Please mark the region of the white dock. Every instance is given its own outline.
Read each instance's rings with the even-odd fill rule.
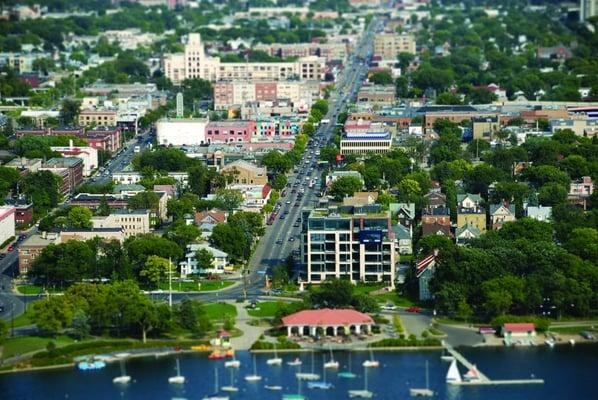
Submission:
[[[492,380],[485,375],[476,367],[478,373],[479,379],[469,381],[447,382],[452,385],[467,386],[492,385],[509,385],[532,384],[544,384],[544,379],[520,379],[498,380]],[[443,341],[442,343],[446,350],[460,363],[469,370],[474,367],[474,365],[447,343]]]

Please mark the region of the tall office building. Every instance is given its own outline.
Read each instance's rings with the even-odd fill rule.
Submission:
[[[583,22],[592,17],[598,15],[598,0],[580,0],[580,9],[579,13],[580,17],[579,18],[580,22]]]

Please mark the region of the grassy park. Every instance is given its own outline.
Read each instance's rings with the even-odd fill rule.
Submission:
[[[231,318],[235,318],[237,316],[237,312],[235,306],[230,304],[224,303],[211,303],[209,304],[205,304],[203,307],[208,316],[212,320],[223,320],[227,318],[227,317]]]

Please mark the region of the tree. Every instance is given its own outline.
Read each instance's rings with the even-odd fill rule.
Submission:
[[[313,289],[309,295],[309,299],[313,306],[319,307],[340,308],[350,306],[353,300],[353,284],[347,280],[333,279],[335,280],[326,280],[318,287]]]
[[[140,192],[133,196],[128,199],[127,204],[130,209],[145,209],[150,210],[156,213],[158,212],[160,199],[156,193],[152,191],[143,191],[145,192]]]
[[[32,201],[34,208],[34,214],[38,217],[44,215],[58,204],[60,196],[58,189],[60,178],[56,177],[51,171],[40,171],[35,173],[31,173],[22,179],[21,189]]]
[[[352,176],[344,176],[335,180],[331,185],[329,189],[330,194],[334,197],[336,201],[342,201],[342,199],[348,196],[352,196],[356,192],[361,190],[363,186],[362,182],[359,178]]]
[[[196,250],[195,256],[197,263],[198,268],[205,269],[209,269],[213,268],[214,257],[210,251],[204,248],[202,248],[197,251]]]
[[[393,83],[393,79],[390,73],[389,72],[381,71],[382,72],[377,72],[373,74],[369,77],[369,81],[377,85],[392,85]]]
[[[91,211],[85,207],[73,206],[69,211],[67,217],[68,224],[72,227],[78,229],[88,229],[92,227],[91,219],[93,215]]]
[[[485,198],[487,195],[489,186],[494,182],[502,180],[504,176],[504,172],[487,164],[479,164],[466,174],[464,182],[469,193],[481,193]]]
[[[99,216],[106,216],[110,215],[111,211],[109,205],[105,196],[103,196],[98,207],[96,211],[96,215]]]
[[[287,179],[286,175],[280,174],[273,179],[271,185],[273,189],[280,191],[286,187],[287,183]]]
[[[458,105],[462,104],[461,97],[458,95],[454,93],[448,92],[444,92],[437,96],[436,100],[436,104],[441,105]]]
[[[325,161],[329,162],[330,165],[334,165],[337,161],[337,157],[340,153],[338,149],[335,145],[326,145],[321,149],[320,158]]]
[[[170,226],[166,234],[167,238],[178,244],[181,249],[186,249],[187,245],[193,242],[200,236],[201,232],[197,226],[192,224],[187,224],[184,220],[179,219]]]
[[[210,237],[211,243],[216,247],[227,253],[231,259],[238,262],[242,262],[248,259],[250,254],[252,239],[242,228],[226,223],[224,224],[219,224],[215,226]]]
[[[149,256],[158,256],[164,259],[172,259],[175,263],[183,254],[182,249],[174,242],[168,239],[152,234],[141,234],[127,239],[124,246],[127,252],[128,257],[131,261],[134,273],[139,273]]]
[[[497,100],[498,98],[496,94],[488,90],[484,89],[478,89],[472,91],[469,95],[469,101],[473,104],[489,104]]]
[[[565,246],[569,252],[589,261],[596,263],[598,262],[598,231],[593,228],[575,228],[572,232]]]
[[[153,255],[148,257],[144,264],[144,268],[140,271],[139,275],[145,279],[147,285],[152,288],[158,288],[163,278],[165,278],[173,269],[169,260]]]
[[[80,113],[81,102],[73,99],[65,98],[62,102],[60,112],[60,118],[65,125],[75,125],[78,117]]]
[[[243,230],[247,235],[255,239],[265,234],[265,229],[263,221],[263,217],[259,214],[254,212],[247,212],[241,211],[236,213],[229,217],[228,223]]]
[[[189,299],[184,299],[181,303],[179,307],[178,312],[179,323],[181,327],[195,333],[198,331],[198,321],[196,308],[196,303]]]
[[[1,344],[5,341],[8,336],[8,325],[5,320],[0,319],[0,344]]]
[[[216,192],[216,199],[222,206],[223,210],[229,213],[236,209],[241,205],[243,201],[243,197],[242,193],[238,190],[234,189],[221,189]]]
[[[283,174],[290,170],[292,166],[292,163],[290,159],[277,150],[272,150],[264,155],[262,159],[262,163],[268,170],[271,174],[275,175],[279,174]]]
[[[538,198],[539,203],[544,206],[553,206],[567,202],[567,196],[568,192],[567,188],[558,183],[551,182],[544,185],[539,189]]]
[[[79,309],[74,314],[72,320],[72,328],[75,335],[79,340],[83,339],[89,336],[91,327],[89,322],[90,320],[89,316],[83,311]]]
[[[33,303],[33,321],[41,331],[45,332],[52,335],[59,333],[62,330],[72,324],[73,312],[73,307],[64,296],[52,296],[51,298],[38,301]]]
[[[400,52],[397,57],[401,71],[402,75],[406,74],[408,68],[411,62],[415,57],[415,55],[411,53],[404,52]]]
[[[275,266],[272,270],[272,286],[276,288],[282,287],[289,283],[289,277],[286,266],[283,264]]]

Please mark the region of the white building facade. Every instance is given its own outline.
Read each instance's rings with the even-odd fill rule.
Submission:
[[[208,119],[201,119],[161,119],[156,123],[157,137],[157,141],[158,145],[168,146],[201,145],[205,144],[205,135],[206,127],[208,123]]]
[[[16,208],[11,206],[0,206],[0,245],[15,235],[15,216]]]

